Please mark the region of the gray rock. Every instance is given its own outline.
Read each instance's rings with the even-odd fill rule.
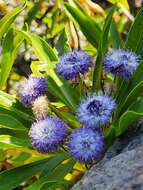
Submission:
[[[122,153],[117,156],[116,156],[103,164],[96,164],[98,165],[92,167],[85,175],[80,182],[75,185],[72,189],[73,190],[126,190],[143,190],[143,145],[141,145],[141,146],[130,151],[127,151]]]
[[[74,190],[126,190],[143,190],[143,121],[141,120],[140,122],[135,125],[131,127],[129,131],[121,137],[117,139],[113,145],[109,148],[104,157],[98,164],[94,166],[88,171],[86,173],[82,179],[71,189]]]

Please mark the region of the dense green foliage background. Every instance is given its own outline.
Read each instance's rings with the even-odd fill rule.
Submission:
[[[29,75],[31,72],[38,76],[43,76],[47,78],[51,104],[51,111],[66,122],[73,128],[80,127],[80,124],[74,113],[81,97],[83,92],[78,86],[74,90],[70,82],[63,79],[56,74],[55,70],[55,66],[58,62],[59,56],[70,50],[81,48],[89,53],[94,59],[95,66],[84,79],[88,88],[93,92],[101,89],[101,82],[104,56],[109,48],[113,48],[118,49],[123,47],[132,50],[143,57],[143,9],[140,10],[135,19],[136,7],[133,12],[133,7],[124,0],[120,1],[110,0],[99,5],[94,2],[89,0],[73,1],[56,0],[51,1],[46,0],[28,1],[19,0],[15,1],[6,1],[0,1],[0,57],[0,135],[0,190],[8,190],[17,189],[31,190],[70,189],[75,182],[80,179],[86,169],[84,165],[78,163],[64,151],[62,150],[54,154],[41,154],[34,150],[29,142],[28,131],[34,119],[33,113],[30,108],[25,108],[16,97],[19,86],[19,82]],[[107,148],[111,144],[114,139],[124,133],[130,127],[132,122],[143,116],[143,101],[142,97],[143,81],[142,70],[143,66],[142,61],[128,84],[123,80],[118,78],[115,82],[117,86],[116,97],[118,108],[115,114],[115,119],[109,128],[105,132]],[[113,77],[109,75],[105,79],[107,83],[114,83]]]

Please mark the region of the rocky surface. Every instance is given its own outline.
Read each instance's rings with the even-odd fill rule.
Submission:
[[[105,155],[104,159],[96,165],[91,168],[84,176],[72,189],[73,190],[143,190],[143,121],[140,122],[140,123],[131,128],[131,130],[119,139],[118,138],[115,142],[109,149]]]

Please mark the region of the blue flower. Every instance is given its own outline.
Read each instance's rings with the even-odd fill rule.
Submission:
[[[85,163],[92,163],[95,159],[96,161],[100,159],[102,154],[104,150],[104,138],[102,134],[98,131],[93,131],[92,129],[84,127],[76,130],[71,134],[71,136],[69,144],[69,150],[72,156],[76,158],[79,161]]]
[[[66,53],[60,58],[60,62],[61,63],[57,64],[57,72],[66,79],[68,80],[72,80],[76,78],[78,75],[79,74],[85,74],[88,70],[89,68],[92,64],[92,58],[85,52],[81,50],[80,51],[74,50],[74,51]]]
[[[46,95],[47,93],[47,84],[45,78],[33,76],[34,75],[30,75],[28,79],[23,82],[20,87],[19,93],[21,101],[25,106],[30,106],[35,100],[37,98],[42,95]]]
[[[62,145],[63,145],[64,141],[68,134],[68,127],[63,121],[58,118],[53,116],[50,116],[46,118],[46,119],[38,121],[38,122],[33,124],[29,132],[29,137],[30,135],[32,145],[33,145],[36,150],[42,153],[54,152],[55,151]]]
[[[99,126],[106,124],[109,120],[112,114],[112,113],[116,106],[116,104],[112,97],[106,95],[100,94],[102,95],[96,95],[95,93],[91,96],[87,97],[87,98],[82,100],[77,110],[77,114],[79,119],[83,125],[83,126],[87,126],[95,129],[96,128]]]
[[[125,80],[129,80],[139,64],[140,58],[139,56],[138,56],[134,53],[127,50],[120,49],[118,50],[113,50],[107,53],[107,54],[104,61],[104,68],[107,73],[110,72],[113,74],[117,75],[125,79]]]

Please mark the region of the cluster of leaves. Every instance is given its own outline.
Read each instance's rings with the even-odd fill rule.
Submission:
[[[22,29],[17,28],[13,23],[16,17],[26,6],[25,3],[14,9],[6,15],[0,21],[0,39],[2,43],[2,51],[0,73],[0,135],[0,146],[1,154],[0,158],[5,165],[9,164],[9,167],[16,166],[0,173],[0,190],[10,190],[20,185],[26,190],[39,189],[53,189],[57,187],[64,189],[69,189],[73,184],[74,179],[72,179],[70,173],[75,172],[81,175],[84,169],[76,163],[74,159],[65,152],[61,151],[55,154],[43,155],[33,150],[29,141],[28,131],[34,119],[31,109],[25,107],[15,98],[11,95],[2,91],[5,86],[14,62],[17,56],[20,45],[25,41],[31,46],[38,60],[32,61],[31,66],[32,73],[38,76],[42,76],[47,77],[49,92],[58,100],[52,103],[52,110],[57,116],[61,118],[73,128],[81,127],[75,115],[76,108],[83,95],[80,88],[75,89],[71,83],[58,76],[55,71],[55,67],[58,62],[58,57],[71,49],[68,43],[68,37],[64,28],[58,38],[55,48],[52,48],[51,44],[45,39],[30,32],[26,27]],[[94,19],[88,15],[84,9],[76,1],[71,5],[67,2],[63,5],[66,15],[71,18],[74,23],[82,32],[92,46],[93,51],[97,50],[96,62],[91,81],[90,91],[99,91],[101,88],[102,73],[104,56],[109,46],[108,39],[111,38],[113,48],[117,49],[122,48],[127,48],[140,55],[143,56],[142,40],[143,36],[142,29],[143,31],[143,9],[141,9],[132,25],[128,34],[127,40],[123,43],[117,29],[116,24],[113,19],[113,14],[117,6],[111,8],[106,18],[102,29]],[[124,133],[131,125],[134,121],[143,116],[143,101],[142,97],[143,79],[142,70],[143,65],[142,61],[129,82],[127,82],[122,79],[116,78],[117,91],[114,95],[118,106],[115,114],[114,119],[109,128],[104,131],[106,139],[107,148],[112,143],[114,139]],[[28,25],[31,23],[32,15],[36,14],[37,7],[41,1],[39,1],[29,13],[26,21]],[[112,83],[114,78],[107,74],[107,80]],[[57,11],[54,16],[53,21],[56,16]],[[22,184],[25,180],[27,182]]]

